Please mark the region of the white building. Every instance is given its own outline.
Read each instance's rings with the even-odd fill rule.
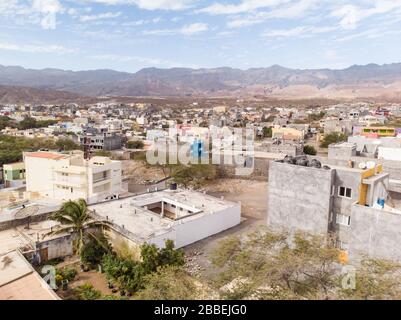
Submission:
[[[136,196],[91,206],[90,208],[96,218],[105,219],[112,222],[114,231],[110,235],[111,241],[115,244],[123,238],[133,249],[144,243],[154,244],[158,247],[163,247],[167,239],[173,240],[178,249],[238,225],[241,221],[241,204],[214,197],[206,194],[188,190],[166,190]]]
[[[94,157],[89,160],[85,160],[82,152],[78,151],[70,154],[65,154],[53,152],[44,152],[30,152],[24,153],[24,159],[26,170],[26,184],[27,192],[37,193],[41,196],[64,201],[69,200],[84,199],[89,203],[94,203],[119,197],[122,185],[121,178],[121,161],[113,161],[106,157]]]

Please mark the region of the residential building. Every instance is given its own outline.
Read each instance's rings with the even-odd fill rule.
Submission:
[[[279,230],[288,230],[292,233],[298,230],[315,234],[333,236],[339,248],[348,253],[350,259],[359,259],[365,254],[373,257],[401,261],[401,249],[398,245],[401,238],[399,231],[401,227],[401,211],[397,209],[388,192],[389,174],[383,172],[382,166],[372,163],[356,168],[344,166],[323,165],[316,159],[300,157],[271,162],[269,173],[268,204],[268,226]]]
[[[24,153],[24,161],[26,169],[26,192],[37,193],[44,197],[62,200],[74,200],[82,198],[89,203],[94,203],[119,197],[122,191],[121,172],[121,161],[113,161],[106,157],[94,157],[89,160],[84,159],[83,153],[79,151],[68,154],[40,151],[42,152],[28,152]]]
[[[272,128],[272,138],[274,139],[283,140],[300,141],[304,140],[305,136],[305,130],[297,130],[299,129],[284,127],[276,126]]]
[[[206,194],[188,190],[173,189],[169,190],[150,192],[132,197],[90,206],[93,216],[99,219],[106,220],[112,223],[110,237],[113,244],[125,241],[133,249],[139,250],[139,246],[144,243],[151,243],[163,248],[167,239],[173,240],[178,249],[238,225],[241,221],[241,204],[214,197]]]
[[[8,164],[4,164],[3,167],[4,184],[5,188],[9,188],[20,187],[25,185],[25,164],[22,162],[18,162],[16,163]]]
[[[18,250],[0,254],[0,300],[60,300],[56,293],[52,290],[48,284],[36,271]]]
[[[106,132],[101,133],[89,132],[84,133],[86,134],[79,135],[79,143],[85,147],[89,152],[102,151],[109,151],[121,149],[122,145],[122,139],[121,135],[108,133]]]

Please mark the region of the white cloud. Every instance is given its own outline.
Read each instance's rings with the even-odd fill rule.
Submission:
[[[153,66],[164,67],[168,68],[181,67],[197,68],[200,66],[192,65],[187,65],[179,63],[172,61],[161,59],[156,59],[147,57],[133,56],[124,55],[108,54],[103,54],[99,55],[94,55],[89,57],[96,60],[104,61],[108,61],[120,63],[124,63],[135,62],[139,63],[143,66]]]
[[[362,10],[361,10],[357,7],[353,5],[345,5],[336,10],[332,12],[332,16],[335,17],[340,18],[340,24],[343,29],[350,30],[354,29],[357,27],[357,23],[362,19],[363,15],[364,15]]]
[[[334,31],[338,29],[338,27],[330,27],[322,26],[324,27],[308,26],[299,26],[294,28],[288,29],[283,29],[267,30],[261,35],[265,37],[275,38],[296,37],[305,36],[309,36],[313,34],[318,34],[330,32]]]
[[[208,25],[204,23],[192,23],[194,24],[187,25],[180,29],[180,33],[184,35],[191,35],[203,32],[208,30]]]
[[[89,2],[99,3],[109,5],[137,5],[140,9],[149,10],[168,10],[175,11],[187,9],[191,7],[194,4],[195,0],[86,0]]]
[[[68,48],[58,45],[27,45],[25,44],[23,45],[11,43],[1,43],[0,41],[0,50],[13,51],[21,52],[26,53],[47,53],[64,54],[73,53],[77,52],[77,50]]]
[[[331,16],[335,17],[340,19],[340,25],[343,29],[348,30],[352,30],[357,28],[359,23],[364,19],[377,15],[384,15],[392,13],[401,10],[401,0],[371,0],[368,2],[364,1],[359,5],[355,5],[347,4],[336,8],[331,12]],[[365,6],[367,2],[370,6]]]
[[[79,18],[81,22],[96,21],[96,20],[111,19],[121,16],[122,13],[120,12],[105,12],[107,13],[103,13],[95,15],[84,15]]]
[[[195,23],[187,25],[186,25],[179,29],[165,29],[147,30],[143,32],[143,34],[148,35],[174,35],[179,34],[189,36],[197,34],[204,32],[208,30],[208,24],[202,23]]]
[[[232,28],[239,28],[261,23],[269,19],[273,19],[282,18],[289,19],[302,17],[306,16],[307,12],[315,8],[319,2],[319,0],[300,0],[293,3],[284,3],[280,6],[276,6],[276,7],[269,11],[263,11],[250,14],[246,16],[234,17],[227,23],[227,27]]]
[[[13,19],[17,23],[26,24],[24,23],[35,24],[39,24],[44,29],[56,29],[56,18],[58,14],[65,12],[65,10],[59,0],[32,0],[28,1],[16,0],[0,0],[0,16],[4,16]]]
[[[292,0],[242,0],[242,2],[238,4],[228,4],[216,3],[201,9],[197,12],[212,14],[213,15],[228,15],[244,13],[254,11],[258,9],[275,7],[282,4],[290,2]]]

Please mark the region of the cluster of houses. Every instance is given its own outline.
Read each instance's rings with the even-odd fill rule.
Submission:
[[[239,128],[251,130],[253,139],[251,146],[236,143],[247,135],[246,131],[219,146],[213,155],[221,158],[240,155],[244,157],[243,168],[251,169],[247,177],[268,179],[267,224],[271,228],[333,236],[336,245],[352,261],[360,259],[363,255],[401,261],[401,250],[398,244],[401,227],[401,130],[387,125],[390,120],[401,116],[401,105],[376,106],[365,103],[344,104],[318,107],[290,107],[232,106],[220,105],[204,108],[194,103],[184,108],[162,108],[148,103],[122,104],[99,103],[84,108],[76,104],[57,106],[0,106],[0,114],[17,122],[29,117],[39,120],[55,120],[54,124],[45,127],[22,130],[5,126],[1,135],[36,137],[68,138],[81,145],[83,150],[65,152],[44,150],[23,153],[23,162],[4,164],[2,168],[3,188],[0,193],[0,299],[58,298],[32,267],[52,259],[72,255],[73,234],[49,235],[59,225],[48,218],[67,200],[86,199],[92,218],[109,221],[111,225],[109,235],[114,246],[124,242],[136,253],[142,243],[152,243],[162,248],[166,239],[171,239],[180,248],[235,226],[241,222],[241,204],[210,196],[205,193],[177,188],[174,184],[166,188],[154,187],[139,194],[131,194],[123,182],[122,162],[95,153],[99,151],[127,151],[127,141],[142,141],[146,150],[150,150],[162,141],[201,146],[202,151],[213,136],[224,136],[224,129],[229,135]],[[348,141],[330,145],[327,153],[310,156],[304,155],[304,146],[312,141],[318,144],[324,136],[335,132],[348,136]],[[228,176],[238,174],[233,165],[222,161],[221,166]],[[32,293],[30,297],[22,283],[29,283]]]

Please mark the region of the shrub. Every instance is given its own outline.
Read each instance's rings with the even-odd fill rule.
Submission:
[[[347,140],[347,136],[345,134],[336,132],[334,132],[325,136],[321,145],[322,148],[328,148],[329,145],[345,141]]]
[[[103,256],[112,250],[111,246],[106,238],[103,234],[96,235],[97,240],[91,238],[84,246],[81,253],[81,260],[84,265],[90,268],[94,268],[101,263]]]
[[[56,285],[59,286],[61,285],[63,281],[67,280],[69,282],[73,281],[75,278],[77,274],[77,271],[73,268],[66,267],[61,269],[56,269]]]
[[[128,141],[126,146],[128,147],[126,148],[133,149],[143,149],[144,145],[144,142],[141,140],[136,140],[132,141]]]
[[[101,293],[100,291],[93,288],[93,285],[86,283],[74,289],[74,292],[78,300],[95,300],[100,298],[101,297]]]
[[[313,155],[313,156],[317,154],[317,151],[313,146],[309,145],[305,145],[303,150],[305,154],[309,155]]]
[[[122,258],[113,253],[110,253],[103,256],[102,262],[102,266],[108,280],[118,285],[122,289],[130,293],[135,292],[143,288],[144,282],[144,277],[157,271],[160,267],[169,266],[181,266],[185,264],[184,251],[174,249],[174,244],[172,240],[167,240],[163,249],[159,249],[153,244],[143,244],[141,247],[141,254],[142,260],[140,263],[129,258]]]

